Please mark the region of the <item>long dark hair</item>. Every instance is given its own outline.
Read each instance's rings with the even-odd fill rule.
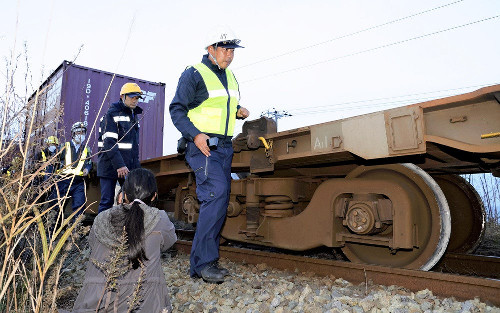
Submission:
[[[140,263],[148,260],[145,253],[143,244],[144,240],[144,213],[140,206],[140,202],[133,200],[138,199],[150,206],[153,198],[157,192],[157,186],[155,176],[151,171],[141,168],[130,171],[123,185],[122,189],[131,205],[129,209],[122,203],[122,209],[126,211],[124,223],[128,241],[128,258],[134,269],[138,268]]]

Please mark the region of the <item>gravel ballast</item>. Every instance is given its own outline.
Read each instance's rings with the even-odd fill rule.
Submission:
[[[444,298],[436,296],[429,290],[412,292],[402,287],[375,285],[368,282],[357,285],[350,284],[349,277],[320,277],[308,272],[293,272],[274,269],[264,264],[248,264],[234,263],[224,258],[219,263],[232,273],[222,284],[209,284],[200,279],[190,278],[188,274],[189,264],[189,256],[181,253],[176,254],[164,253],[162,260],[164,273],[169,289],[174,312],[221,312],[268,313],[302,312],[306,313],[323,312],[482,312],[493,312],[500,313],[500,308],[489,305],[472,296],[470,300],[458,301],[453,298]],[[68,258],[59,283],[58,307],[70,310],[84,279],[86,263],[91,253],[85,238],[79,243],[80,249]]]
[[[171,297],[175,312],[231,312],[260,313],[273,312],[277,313],[286,312],[428,312],[500,312],[500,308],[487,305],[478,299],[473,299],[465,301],[457,301],[452,298],[438,298],[429,290],[413,292],[401,287],[376,285],[363,283],[359,285],[353,285],[344,279],[331,276],[327,277],[318,277],[311,273],[290,272],[273,269],[264,264],[253,265],[249,264],[238,264],[222,259],[220,261],[221,265],[229,269],[232,274],[223,284],[208,284],[199,279],[190,279],[187,273],[189,266],[189,259],[187,255],[180,254],[175,257],[165,260],[164,271],[171,293]]]

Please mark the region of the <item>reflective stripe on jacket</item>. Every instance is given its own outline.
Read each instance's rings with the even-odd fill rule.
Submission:
[[[97,172],[98,177],[117,178],[117,169],[121,168],[125,166],[130,170],[140,167],[139,156],[139,132],[140,128],[138,115],[144,111],[139,107],[135,107],[133,110],[127,106],[121,101],[112,104],[105,115],[101,119],[99,129],[98,148],[99,148]]]
[[[44,164],[47,160],[47,158],[45,153],[44,150],[41,150],[41,160]],[[45,170],[44,170],[39,173],[40,176],[45,176],[47,174]]]
[[[208,91],[209,97],[198,106],[189,110],[187,115],[196,128],[202,132],[227,136],[232,136],[234,131],[235,120],[239,98],[239,93],[238,84],[232,72],[228,69],[225,70],[227,78],[227,82],[228,88],[226,89],[214,72],[212,72],[203,62],[193,66],[201,75]]]

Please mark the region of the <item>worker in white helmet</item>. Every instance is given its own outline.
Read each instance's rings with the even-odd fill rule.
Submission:
[[[71,128],[71,140],[67,142],[61,147],[62,151],[60,157],[61,166],[56,172],[60,177],[57,183],[57,189],[53,191],[50,197],[52,199],[59,197],[63,197],[67,195],[72,198],[72,209],[77,212],[76,216],[81,214],[85,211],[86,193],[85,177],[87,177],[92,168],[91,154],[91,150],[86,144],[86,136],[87,128],[83,122],[75,122]]]
[[[218,264],[220,232],[225,219],[229,200],[231,177],[231,166],[233,150],[231,141],[236,118],[244,119],[249,116],[249,111],[239,105],[240,96],[238,83],[229,66],[233,60],[236,48],[244,48],[239,45],[240,41],[228,27],[217,27],[209,35],[204,47],[208,53],[203,56],[201,63],[189,67],[181,74],[175,95],[170,105],[170,112],[173,123],[187,142],[186,151],[186,160],[195,173],[197,198],[201,202],[196,232],[192,247],[190,259],[190,277],[202,277],[206,282],[217,283],[222,282],[229,272]]]

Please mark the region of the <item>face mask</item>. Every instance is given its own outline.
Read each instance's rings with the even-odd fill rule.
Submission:
[[[86,137],[84,136],[86,135],[76,135],[74,138],[75,143],[80,144],[84,141]]]
[[[50,153],[54,153],[56,150],[56,146],[51,145],[51,146],[48,147],[48,149]]]

